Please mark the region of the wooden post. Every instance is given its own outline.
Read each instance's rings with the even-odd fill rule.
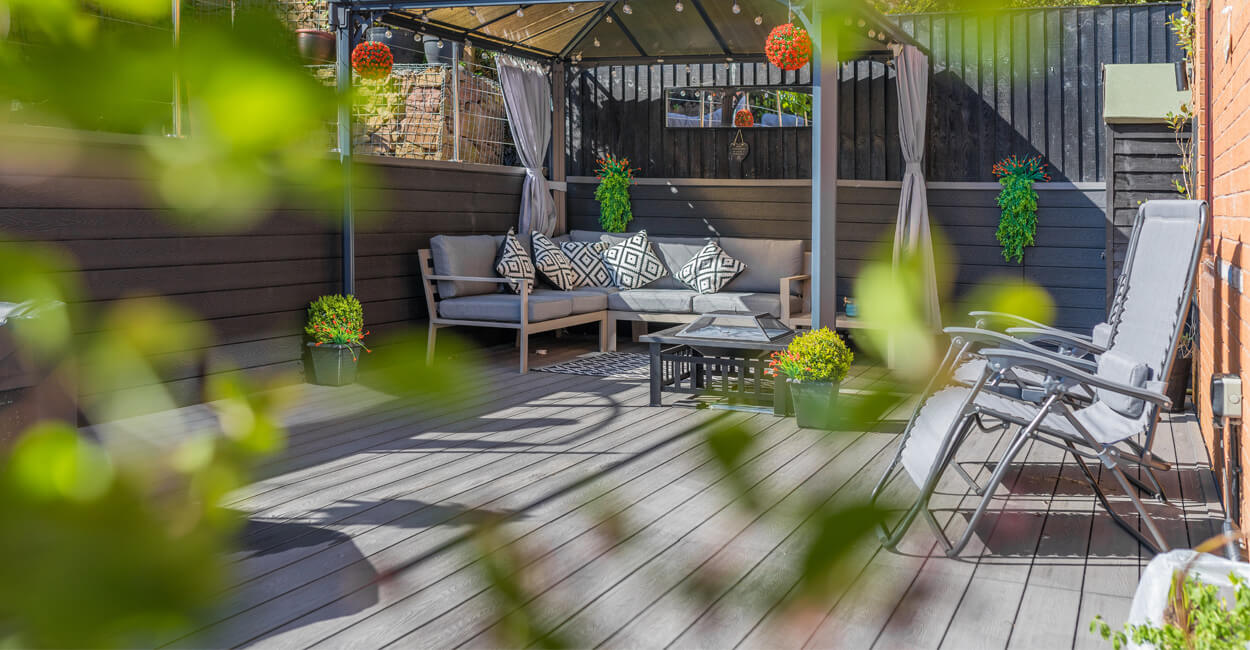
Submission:
[[[838,139],[838,51],[836,27],[833,22],[835,15],[814,9],[810,27],[816,48],[812,63],[813,124],[812,131],[812,241],[811,271],[813,287],[812,314],[812,328],[835,327],[837,311],[836,233]]]
[[[331,5],[332,18],[335,22],[336,46],[336,87],[338,94],[337,127],[337,142],[343,182],[342,231],[342,282],[344,295],[354,295],[354,261],[355,239],[352,188],[351,93],[352,73],[351,62],[352,32],[355,20],[350,5],[336,3]]]
[[[566,181],[566,111],[567,107],[566,94],[567,84],[566,65],[564,61],[558,60],[551,66],[551,75],[553,110],[551,168],[550,177],[553,182],[562,183]],[[553,190],[556,220],[555,233],[560,234],[567,232],[566,190]]]

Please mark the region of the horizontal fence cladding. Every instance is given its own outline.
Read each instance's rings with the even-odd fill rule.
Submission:
[[[1106,177],[1106,136],[1102,120],[1102,66],[1106,63],[1155,63],[1180,61],[1182,55],[1166,22],[1180,4],[1004,10],[984,15],[945,13],[895,16],[896,21],[928,51],[931,65],[925,173],[932,181],[993,181],[990,170],[995,161],[1012,154],[1044,156],[1056,180],[1101,181]],[[702,64],[617,65],[568,70],[568,175],[593,175],[596,159],[609,154],[628,157],[641,176],[708,178],[810,178],[811,140],[808,128],[753,128],[741,130],[750,152],[742,162],[732,162],[727,154],[735,129],[665,128],[663,99],[666,89],[678,87],[765,86],[810,85],[809,69],[786,73],[766,63],[722,62]],[[885,62],[865,60],[840,64],[839,177],[862,180],[897,180],[902,176],[897,129],[897,99],[893,68]]]
[[[72,307],[78,333],[85,335],[100,325],[99,313],[119,299],[134,296],[160,296],[190,311],[210,328],[211,345],[197,350],[171,350],[157,377],[179,404],[200,401],[204,377],[221,373],[241,373],[250,377],[301,376],[304,341],[305,306],[317,296],[341,292],[341,238],[337,208],[309,209],[300,201],[277,207],[245,230],[216,232],[180,227],[178,218],[154,198],[156,184],[142,160],[139,144],[83,145],[77,165],[52,177],[25,177],[10,173],[0,177],[0,256],[38,240],[67,252],[77,269],[74,279],[82,288],[81,298]],[[356,293],[362,302],[371,339],[418,325],[426,316],[416,252],[436,234],[500,233],[515,224],[524,172],[518,169],[374,159],[360,164],[356,176],[363,179],[356,219]]]
[[[995,236],[999,215],[996,189],[928,189],[932,222],[939,238],[948,244],[938,272],[949,290],[946,309],[950,324],[965,324],[954,305],[975,288],[986,283],[1013,285],[1028,280],[1048,290],[1057,306],[1055,325],[1085,331],[1104,319],[1104,192],[1100,190],[1044,190],[1039,192],[1039,223],[1035,245],[1026,249],[1022,264],[1005,261]],[[640,184],[631,189],[634,218],[627,229],[634,231],[644,229],[654,235],[751,237],[810,240],[810,188],[796,185],[672,185]],[[899,187],[860,187],[843,185],[839,190],[836,260],[839,297],[852,295],[854,279],[865,262],[883,254],[888,257],[898,210]],[[569,228],[600,230],[593,183],[571,183],[568,198]]]

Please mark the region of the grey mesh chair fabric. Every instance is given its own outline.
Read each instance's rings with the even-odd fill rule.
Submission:
[[[894,461],[873,492],[874,500],[897,474],[906,473],[921,490],[915,502],[894,529],[886,531],[886,547],[896,545],[916,517],[923,515],[951,556],[958,553],[969,541],[1011,462],[1030,439],[1056,445],[1071,453],[1100,502],[1115,521],[1152,551],[1166,550],[1167,545],[1133,488],[1149,489],[1122,471],[1126,463],[1164,471],[1172,466],[1150,453],[1160,410],[1170,403],[1161,392],[1185,323],[1207,215],[1205,203],[1198,201],[1149,201],[1139,209],[1136,249],[1121,282],[1123,297],[1107,349],[1096,361],[1065,356],[999,333],[969,328],[947,328],[956,342],[946,361],[955,364],[972,350],[985,360],[983,371],[971,386],[951,385],[928,393],[902,436]],[[988,481],[977,493],[983,495],[962,537],[954,543],[947,539],[927,506],[940,478],[953,463],[962,442],[984,416],[1019,427]],[[1121,486],[1141,518],[1147,534],[1143,534],[1116,514],[1084,461],[1096,459]],[[1011,397],[986,388],[993,382],[1011,378],[1024,371],[1041,375],[1041,403]],[[1092,402],[1081,407],[1066,398],[1078,388],[1093,396]]]

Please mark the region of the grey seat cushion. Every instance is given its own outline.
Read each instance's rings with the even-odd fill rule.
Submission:
[[[645,288],[636,290],[622,291],[607,296],[608,308],[615,311],[625,311],[663,313],[693,313],[692,301],[698,292],[690,290],[657,289]]]
[[[781,304],[779,294],[775,291],[771,293],[733,292],[722,292],[710,294],[699,294],[694,297],[692,303],[693,311],[697,313],[705,313],[713,311],[740,311],[744,312],[767,313],[777,317],[781,316]],[[791,313],[800,313],[801,300],[796,296],[790,296],[790,303]]]
[[[508,293],[496,293],[494,294],[469,296],[443,300],[438,305],[439,315],[444,318],[462,320],[520,323],[520,295]],[[573,314],[573,299],[560,292],[551,292],[530,296],[528,302],[529,322],[540,322],[564,317]]]
[[[602,311],[608,308],[608,295],[618,292],[616,288],[586,287],[568,291],[551,290],[541,289],[536,291],[531,295],[552,296],[563,297],[571,301],[572,309],[571,314],[583,314],[598,311]]]
[[[726,285],[722,290],[730,292],[779,292],[780,278],[809,273],[803,268],[804,252],[804,242],[800,240],[755,239],[723,237],[718,240],[725,253],[746,265],[746,269]],[[797,293],[797,282],[794,288]]]
[[[475,277],[499,277],[494,268],[495,256],[498,250],[500,238],[488,235],[449,236],[438,235],[431,239],[431,254],[436,275],[453,275]],[[439,295],[442,299],[497,293],[502,285],[498,283],[455,281],[445,281],[441,280],[437,282]]]

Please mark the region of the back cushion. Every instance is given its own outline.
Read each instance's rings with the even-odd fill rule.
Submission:
[[[431,238],[431,254],[436,275],[452,275],[478,277],[499,277],[494,268],[494,262],[501,238],[488,235],[451,236],[439,235]],[[439,280],[438,285],[439,295],[441,299],[495,293],[499,291],[501,284],[492,283]]]
[[[808,269],[803,268],[804,244],[803,240],[783,240],[722,237],[719,242],[723,250],[730,256],[746,265],[746,269],[725,286],[723,292],[762,292],[775,293],[779,291],[780,278],[809,273]],[[796,294],[799,283],[794,284]]]
[[[675,273],[707,244],[709,237],[686,237],[652,236],[648,232],[648,241],[663,265],[668,274],[645,286],[649,289],[670,289],[689,290],[687,286],[675,278]],[[597,233],[601,241],[610,245],[617,245],[637,233]]]

